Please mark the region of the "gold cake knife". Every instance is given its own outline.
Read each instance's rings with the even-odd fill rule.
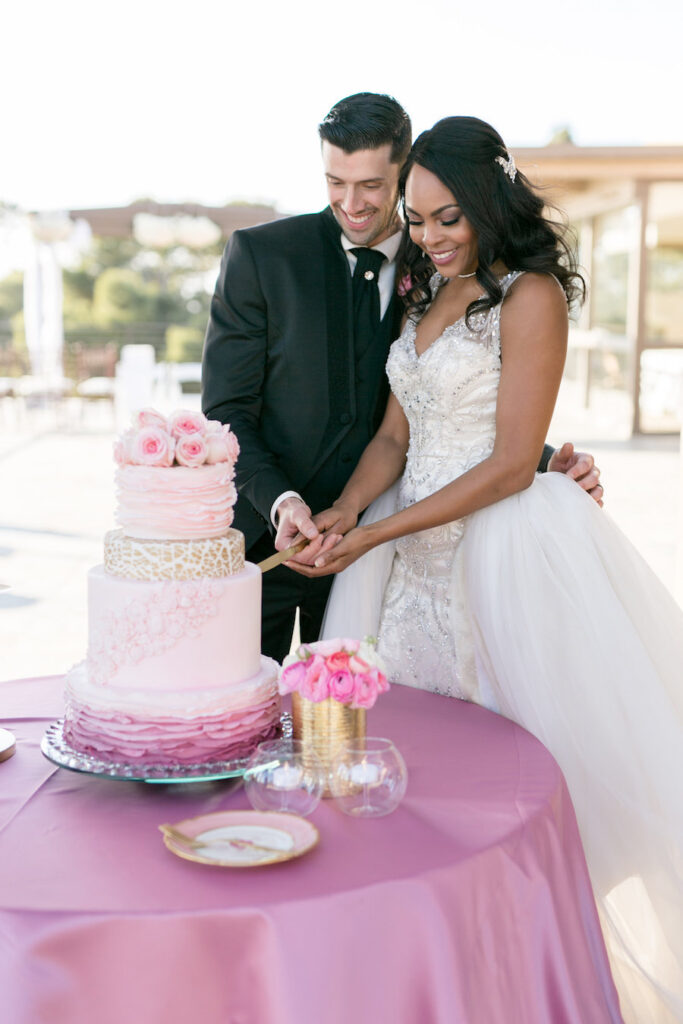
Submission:
[[[280,552],[277,552],[256,565],[264,573],[286,561],[302,550],[309,542],[305,539],[296,544]]]

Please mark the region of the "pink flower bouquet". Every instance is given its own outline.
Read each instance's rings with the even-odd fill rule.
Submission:
[[[280,675],[279,690],[281,694],[297,692],[301,697],[316,703],[330,698],[353,708],[371,709],[379,695],[388,691],[389,685],[382,660],[376,652],[374,638],[367,637],[362,641],[347,639],[336,639],[301,645],[296,652],[285,658]]]
[[[213,420],[209,420],[200,412],[178,410],[167,418],[152,409],[143,409],[134,417],[133,426],[114,442],[114,459],[120,466],[131,465],[160,466],[164,467],[181,466],[192,468],[205,464],[230,463],[234,466],[239,454],[239,443],[228,426]]]

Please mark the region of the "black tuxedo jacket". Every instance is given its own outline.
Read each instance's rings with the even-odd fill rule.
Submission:
[[[226,246],[213,299],[203,356],[203,411],[210,417],[231,425],[241,446],[236,481],[239,494],[234,525],[244,533],[249,548],[270,525],[269,516],[273,501],[286,490],[296,490],[305,497],[318,469],[334,453],[357,420],[351,277],[338,226],[329,208],[320,213],[293,217],[234,232]],[[394,299],[385,315],[395,319],[389,342],[399,335],[400,303]],[[380,393],[388,393],[385,378],[378,384]],[[339,495],[330,493],[327,503]]]

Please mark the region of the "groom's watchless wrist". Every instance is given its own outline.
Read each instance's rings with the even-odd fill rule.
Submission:
[[[277,514],[279,507],[285,499],[292,497],[296,498],[305,504],[304,500],[298,492],[291,490],[282,493],[276,498],[271,507],[270,514],[270,519],[273,526],[277,528],[278,524],[277,518]]]

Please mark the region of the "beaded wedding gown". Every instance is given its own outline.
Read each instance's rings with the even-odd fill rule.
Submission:
[[[625,537],[590,497],[561,473],[538,474],[530,488],[460,520],[375,548],[336,577],[323,626],[323,637],[376,635],[391,681],[473,701],[509,717],[536,735],[558,760],[572,795],[625,1020],[629,1024],[671,1024],[683,1021],[683,612]],[[370,507],[363,521],[376,521],[433,493],[487,457],[493,449],[499,376],[501,304],[474,318],[471,330],[461,318],[418,356],[415,347],[416,324],[409,322],[389,353],[387,370],[391,386],[410,423],[410,441],[403,478]],[[520,273],[514,271],[502,280],[504,295]]]

